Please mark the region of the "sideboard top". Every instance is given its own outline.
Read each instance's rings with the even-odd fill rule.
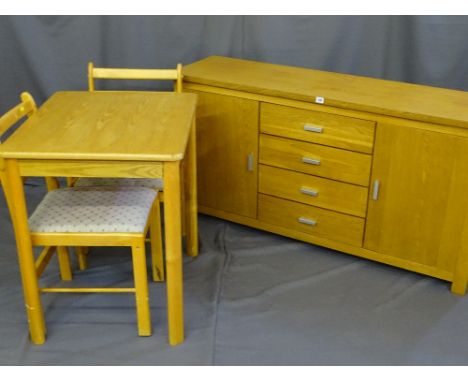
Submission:
[[[468,128],[468,92],[372,78],[310,69],[216,56],[212,56],[184,67],[184,81],[253,93],[310,102],[315,102],[316,97],[323,97],[325,105],[429,122]]]

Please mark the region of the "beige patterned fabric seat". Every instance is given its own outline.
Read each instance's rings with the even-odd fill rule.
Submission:
[[[133,179],[129,178],[79,178],[74,185],[77,187],[90,187],[103,186],[126,187],[130,186],[137,187],[149,187],[147,188],[162,190],[163,188],[163,179],[159,178],[154,179],[138,178]]]
[[[149,188],[128,186],[124,188],[110,187],[86,187],[57,189],[50,192],[43,199],[29,219],[30,232],[61,232],[76,233],[85,232],[92,233],[115,232],[142,233],[144,232],[153,203],[157,195],[157,191]]]

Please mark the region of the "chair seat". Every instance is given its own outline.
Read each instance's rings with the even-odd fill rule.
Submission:
[[[137,233],[144,233],[149,215],[154,201],[157,196],[157,190],[141,187],[126,187],[122,188],[112,187],[76,187],[53,190],[46,195],[29,219],[30,232],[104,233],[120,232]]]
[[[138,178],[79,178],[74,185],[77,187],[85,187],[102,186],[125,187],[129,186],[138,187],[146,187],[159,190],[163,190],[163,179],[159,178],[154,179]]]

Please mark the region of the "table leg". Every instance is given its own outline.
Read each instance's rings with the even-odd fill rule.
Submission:
[[[5,167],[4,188],[9,207],[15,235],[20,269],[23,286],[25,305],[28,318],[31,339],[34,344],[43,344],[45,341],[45,322],[40,297],[39,288],[34,259],[31,240],[28,223],[28,218],[23,185],[16,160],[8,158],[5,162]]]
[[[180,168],[181,200],[181,214],[182,218],[181,223],[182,237],[186,236],[187,232],[187,222],[185,218],[187,209],[185,190],[187,188],[185,187],[186,181],[186,164],[184,159],[180,163]]]
[[[164,162],[164,206],[166,249],[166,267],[168,320],[169,342],[172,346],[182,343],[184,339],[183,302],[182,250],[181,239],[181,212],[180,161]]]
[[[197,256],[199,251],[198,244],[198,220],[197,197],[197,183],[196,179],[197,175],[196,158],[196,133],[195,118],[194,118],[189,140],[187,147],[185,169],[186,170],[185,177],[185,218],[187,235],[186,236],[187,252],[188,256]]]

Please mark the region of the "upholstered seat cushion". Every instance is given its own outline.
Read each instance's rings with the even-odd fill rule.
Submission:
[[[88,186],[107,186],[124,187],[128,186],[141,187],[145,187],[162,190],[163,188],[163,179],[159,178],[154,179],[138,178],[133,179],[129,178],[79,178],[74,185],[77,187]]]
[[[46,232],[91,233],[118,232],[143,233],[154,201],[157,195],[157,191],[142,187],[126,187],[122,188],[110,187],[76,187],[53,190],[46,195],[29,219],[30,232]]]

